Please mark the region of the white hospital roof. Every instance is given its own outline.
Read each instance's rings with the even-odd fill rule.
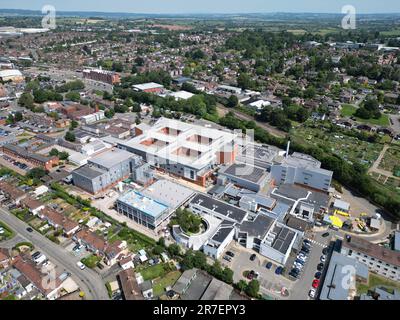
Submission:
[[[0,73],[0,77],[4,77],[17,76],[22,76],[22,74],[19,70],[15,69],[8,69],[4,70],[1,70]]]
[[[160,84],[153,82],[148,82],[150,83],[146,83],[135,85],[133,85],[133,87],[139,90],[147,90],[157,88],[163,88],[164,86]]]

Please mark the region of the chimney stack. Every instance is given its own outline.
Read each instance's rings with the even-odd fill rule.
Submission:
[[[288,140],[286,154],[286,158],[288,158],[289,154],[290,144],[290,140]]]

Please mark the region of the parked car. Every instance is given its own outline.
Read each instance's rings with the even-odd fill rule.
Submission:
[[[78,267],[82,270],[84,270],[86,267],[82,262],[78,261],[77,263]]]
[[[268,262],[266,265],[267,270],[268,269],[271,269],[273,265],[272,262]]]
[[[277,275],[281,275],[283,271],[283,267],[280,267],[280,266],[276,268],[275,273]]]
[[[312,283],[312,287],[316,289],[316,287],[317,289],[320,283],[320,280],[318,279],[314,279]]]
[[[297,260],[299,260],[303,262],[306,262],[307,258],[303,256],[297,256]]]
[[[252,270],[248,273],[247,278],[247,279],[252,280],[254,278],[255,274],[253,270]]]
[[[305,246],[304,245],[301,249],[301,252],[305,252],[303,253],[308,254],[310,253],[310,249]]]
[[[250,260],[253,261],[256,259],[256,254],[252,254],[250,257]]]
[[[320,257],[320,261],[323,263],[327,262],[326,261],[326,257],[327,256],[323,255]]]
[[[327,255],[328,251],[329,253],[329,249],[330,248],[326,247],[324,249],[323,247],[322,253],[325,255]]]
[[[314,299],[316,295],[316,291],[313,287],[309,292],[309,297],[313,299]]]
[[[321,272],[317,272],[315,275],[316,280],[317,279],[320,279],[322,274]]]
[[[40,256],[41,254],[41,252],[37,251],[31,255],[32,259],[34,259]]]
[[[229,251],[227,251],[226,254],[227,255],[233,258],[235,255],[233,252]]]
[[[322,271],[324,267],[324,265],[325,264],[322,263],[318,264],[317,269],[318,271]]]
[[[301,270],[303,267],[303,265],[299,263],[295,262],[294,262],[293,266],[296,268]]]
[[[296,259],[295,262],[296,263],[303,265],[305,264],[305,261],[298,259]]]
[[[326,238],[327,237],[331,234],[328,232],[326,232],[322,234],[322,237]]]
[[[295,278],[299,278],[298,277],[300,273],[300,270],[295,268],[293,268],[289,274],[291,276]]]
[[[225,260],[229,262],[231,262],[231,257],[227,255],[226,255],[222,258]]]
[[[305,239],[304,238],[303,243],[310,245],[311,245],[311,241],[307,239]]]

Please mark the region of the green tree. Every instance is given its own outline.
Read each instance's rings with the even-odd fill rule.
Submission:
[[[45,169],[39,167],[31,169],[26,176],[31,179],[39,179],[46,175],[46,173]]]
[[[256,298],[257,298],[259,293],[260,285],[258,281],[254,279],[250,281],[245,290],[246,294],[251,297]]]
[[[177,244],[173,243],[169,245],[167,249],[168,253],[172,256],[175,257],[180,255],[180,250],[181,252],[180,246]]]
[[[47,101],[48,99],[47,92],[45,90],[41,89],[37,89],[33,91],[34,102],[35,101],[37,103],[42,103]]]
[[[52,148],[49,153],[49,156],[57,156],[59,155],[59,151],[55,148]]]
[[[27,92],[24,92],[20,97],[18,101],[19,105],[25,108],[29,109],[33,109],[34,105],[34,99],[31,93]]]
[[[69,153],[65,151],[61,151],[63,152],[60,152],[58,156],[60,160],[67,160],[69,157]]]
[[[65,135],[65,140],[69,141],[70,142],[75,142],[76,140],[75,134],[72,131],[68,131]]]
[[[80,94],[78,92],[74,92],[73,91],[66,93],[66,95],[65,96],[67,100],[70,100],[75,102],[79,102],[80,100]]]
[[[76,129],[79,125],[79,124],[76,120],[72,120],[70,124],[70,130],[72,130]]]
[[[110,109],[106,109],[105,112],[105,117],[109,119],[113,118],[115,114],[115,112],[113,108],[108,108]]]
[[[239,102],[238,98],[234,95],[231,95],[228,99],[227,107],[232,108],[236,107],[239,103]]]
[[[21,112],[17,111],[16,113],[15,111],[14,118],[15,122],[18,122],[23,120],[23,116]]]
[[[240,292],[244,292],[246,290],[247,286],[247,285],[246,281],[242,280],[241,280],[237,283],[235,284],[237,285],[235,285]]]

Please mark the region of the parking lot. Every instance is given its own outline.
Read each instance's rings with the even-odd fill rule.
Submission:
[[[329,254],[326,258],[323,269],[317,271],[317,267],[321,262],[321,257],[323,253],[324,248],[328,247],[331,241],[333,234],[331,231],[328,231],[329,235],[324,237],[322,235],[327,232],[322,232],[318,233],[313,237],[308,237],[311,245],[309,254],[306,262],[297,279],[291,278],[294,282],[292,288],[292,292],[291,299],[298,300],[310,300],[309,293],[312,287],[312,284],[315,278],[315,274],[319,271],[321,272],[321,276],[320,280],[322,280],[324,271],[329,262]],[[288,264],[293,264],[294,260],[292,256]],[[316,290],[316,296],[318,296],[318,290]],[[318,288],[321,286],[319,284]]]
[[[242,274],[246,271],[250,271],[252,270],[258,274],[257,280],[260,282],[260,293],[277,299],[289,299],[291,288],[293,283],[282,275],[274,274],[278,265],[251,250],[249,250],[235,243],[228,247],[227,251],[230,251],[236,255],[229,262],[223,259],[222,260],[222,264],[227,266],[234,271],[234,283],[243,280],[250,281]],[[281,295],[281,291],[284,287],[289,290],[289,296],[285,297]],[[256,254],[255,260],[251,262],[250,257],[254,254]],[[266,266],[270,262],[272,262],[272,266],[268,270]],[[225,253],[221,256],[224,257]]]

